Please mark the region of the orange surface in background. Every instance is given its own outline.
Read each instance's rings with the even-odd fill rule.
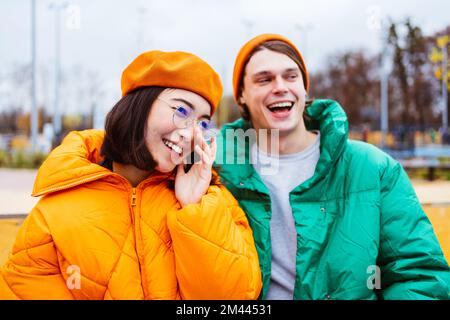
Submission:
[[[441,207],[427,206],[422,206],[433,226],[436,235],[439,241],[445,256],[448,264],[450,261],[450,206]]]
[[[440,207],[436,206],[422,206],[432,224],[445,256],[448,262],[450,262],[450,206],[444,206]],[[23,221],[23,219],[0,219],[0,267],[5,262],[7,258],[14,241],[19,228]]]
[[[2,266],[7,259],[9,253],[11,249],[18,231],[24,219],[6,219],[0,218],[0,266]]]

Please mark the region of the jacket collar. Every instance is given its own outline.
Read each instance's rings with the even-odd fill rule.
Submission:
[[[67,189],[107,177],[110,177],[117,180],[120,184],[117,184],[132,188],[126,179],[98,164],[103,160],[100,154],[101,147],[103,143],[104,135],[104,130],[86,130],[84,131],[74,131],[68,134],[61,144],[51,152],[38,171],[33,189],[32,196],[40,196],[50,193]],[[156,171],[139,184],[158,183],[167,180],[174,180],[174,173],[161,173]]]

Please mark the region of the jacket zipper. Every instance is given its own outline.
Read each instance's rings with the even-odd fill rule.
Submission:
[[[135,211],[139,208],[136,208],[137,204],[137,188],[133,186],[131,196],[131,217],[133,226],[135,243],[135,249],[138,261],[138,266],[140,271],[141,279],[141,284],[144,296],[144,297],[148,297],[149,295],[146,288],[143,284],[146,278],[145,273],[145,268],[143,268],[144,260],[143,254],[140,254],[144,251],[141,247],[142,239],[140,233],[139,221],[135,221],[140,218],[135,216],[139,214],[139,213]]]
[[[135,209],[137,201],[137,195],[136,188],[134,187],[132,188],[131,201],[131,219],[133,226],[135,223]]]
[[[136,197],[137,199],[136,192],[136,188],[133,187],[132,189],[131,204],[132,207],[136,206]]]

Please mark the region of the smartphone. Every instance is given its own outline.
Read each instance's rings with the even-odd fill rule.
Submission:
[[[201,157],[200,156],[197,152],[193,151],[192,151],[190,155],[186,159],[188,163],[184,165],[184,169],[185,173],[189,172],[190,168],[192,167],[194,163],[201,161]]]

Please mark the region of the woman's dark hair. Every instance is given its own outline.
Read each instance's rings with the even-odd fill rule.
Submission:
[[[152,87],[141,87],[127,94],[119,100],[108,114],[106,118],[105,129],[105,136],[103,144],[101,148],[101,154],[105,159],[123,164],[130,164],[142,170],[151,171],[157,166],[147,147],[145,139],[147,120],[152,106],[156,98],[167,88],[154,86]]]
[[[243,65],[243,71],[239,80],[238,90],[237,97],[241,97],[244,86],[244,80],[246,67],[248,63],[254,54],[265,49],[284,54],[293,60],[298,66],[302,74],[304,84],[306,80],[306,71],[301,62],[301,60],[296,51],[288,44],[282,41],[278,40],[270,40],[265,42],[264,42],[254,48],[248,55]],[[242,104],[238,101],[242,117],[246,120],[250,122],[250,115],[247,104]],[[305,105],[305,109],[311,105],[313,100],[308,99]],[[304,117],[306,117],[305,114],[304,112]]]

